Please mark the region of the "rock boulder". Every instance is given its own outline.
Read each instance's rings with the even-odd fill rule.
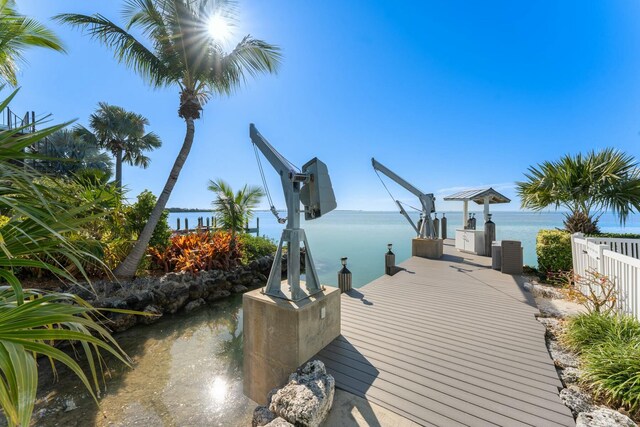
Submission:
[[[628,417],[614,410],[604,407],[600,407],[588,412],[583,412],[578,415],[576,421],[576,427],[637,427],[637,424]]]
[[[308,363],[290,376],[288,384],[279,390],[272,396],[269,409],[278,416],[297,426],[310,427],[316,427],[325,419],[331,408],[335,390],[335,380],[331,375],[327,374],[324,364],[320,361],[315,360]]]
[[[265,426],[272,422],[277,416],[272,412],[271,412],[267,406],[259,406],[255,408],[253,414],[252,423],[252,427],[260,427]]]
[[[563,403],[570,409],[574,416],[577,416],[579,413],[591,411],[594,407],[591,397],[576,386],[571,386],[561,390],[559,395]]]

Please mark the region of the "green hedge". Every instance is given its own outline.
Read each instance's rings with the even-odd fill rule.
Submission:
[[[239,240],[242,246],[243,262],[246,263],[263,256],[274,254],[277,249],[276,243],[271,239],[264,237],[253,236],[253,235],[246,233],[241,233],[239,236]]]
[[[559,230],[540,230],[537,235],[536,250],[538,261],[538,269],[545,277],[548,273],[562,271],[568,271],[572,269],[571,236],[570,232]]]
[[[587,237],[593,237],[612,238],[636,239],[640,239],[640,234],[624,233],[601,233],[597,234],[591,235],[587,235]]]

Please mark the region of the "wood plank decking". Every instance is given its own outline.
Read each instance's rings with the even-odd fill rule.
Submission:
[[[512,276],[504,275],[490,268],[490,259],[456,252],[451,241],[446,241],[444,257],[440,260],[412,258],[401,265],[406,269],[393,276],[384,276],[363,287],[342,295],[342,335],[317,354],[337,380],[337,387],[375,403],[421,425],[446,426],[468,425],[537,426],[575,425],[569,409],[560,402],[558,392],[561,385],[545,344],[544,327],[533,317],[538,310],[530,294],[526,293]]]

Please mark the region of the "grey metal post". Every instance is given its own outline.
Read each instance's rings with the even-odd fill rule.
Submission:
[[[496,234],[495,223],[491,221],[492,214],[487,214],[487,220],[484,225],[485,252],[485,256],[492,257],[492,244],[496,238]]]
[[[347,257],[342,257],[341,259],[342,269],[338,273],[338,284],[342,294],[343,293],[349,291],[352,287],[352,275],[350,271],[346,268],[347,261]]]
[[[210,219],[208,216],[206,219],[206,227],[208,231],[210,228]]]
[[[392,245],[390,242],[387,246],[388,250],[386,254],[385,255],[385,274],[388,275],[394,275],[396,271],[395,262],[395,255],[392,251]]]
[[[447,239],[447,217],[446,219],[444,212],[442,215],[442,218],[440,222],[441,224],[441,238],[443,239]]]
[[[188,233],[189,228],[188,223],[188,218],[185,218],[185,229]]]
[[[257,217],[256,220],[256,236],[259,236],[259,227],[260,229],[259,221],[259,217]]]
[[[180,218],[177,218],[177,226],[176,230],[179,231],[180,229]]]

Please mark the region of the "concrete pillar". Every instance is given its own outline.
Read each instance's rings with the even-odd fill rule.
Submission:
[[[340,289],[326,286],[323,291],[297,302],[268,296],[259,289],[243,294],[243,344],[244,348],[243,391],[246,396],[261,405],[266,404],[269,391],[286,383],[290,374],[316,354],[323,348],[340,335],[340,324],[341,320],[340,307]]]

